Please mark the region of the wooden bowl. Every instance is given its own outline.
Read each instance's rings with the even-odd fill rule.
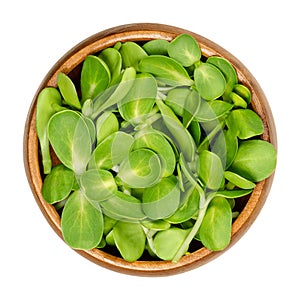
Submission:
[[[28,115],[24,135],[24,161],[27,177],[35,199],[46,219],[58,235],[62,238],[60,217],[53,206],[45,202],[41,194],[42,180],[43,175],[40,166],[40,158],[38,152],[38,142],[35,125],[35,119],[37,96],[45,86],[57,86],[56,80],[58,72],[63,72],[69,75],[75,82],[79,77],[81,64],[87,55],[99,52],[103,49],[112,46],[117,42],[136,41],[146,41],[154,39],[165,39],[169,41],[179,34],[184,33],[191,34],[199,42],[203,56],[219,55],[229,60],[236,69],[239,81],[248,87],[252,93],[252,108],[259,114],[263,121],[265,129],[262,139],[272,143],[276,148],[276,131],[272,113],[266,98],[260,86],[253,76],[241,62],[223,48],[209,40],[197,34],[180,28],[158,24],[140,23],[142,24],[132,24],[115,27],[98,33],[81,42],[64,55],[51,69],[41,83],[34,97]],[[176,274],[198,267],[221,255],[225,251],[213,252],[203,247],[181,258],[177,264],[167,261],[145,261],[128,262],[121,258],[97,249],[86,251],[74,250],[96,264],[118,272],[144,276],[158,276]],[[252,194],[246,198],[240,210],[240,214],[233,224],[231,242],[227,250],[242,237],[257,217],[265,202],[273,181],[273,175],[257,184]]]

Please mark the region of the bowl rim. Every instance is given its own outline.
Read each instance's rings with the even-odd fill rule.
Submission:
[[[81,63],[88,54],[93,54],[113,45],[117,42],[134,41],[145,41],[155,39],[165,39],[169,41],[175,38],[178,34],[185,33],[192,35],[198,42],[204,56],[218,55],[228,59],[236,69],[239,81],[247,86],[252,94],[252,108],[261,116],[265,129],[261,138],[273,144],[277,150],[277,138],[274,120],[270,106],[262,89],[250,71],[233,55],[219,45],[196,33],[178,27],[155,23],[133,23],[113,27],[99,32],[87,38],[73,47],[56,62],[43,79],[34,96],[29,109],[24,130],[23,143],[23,158],[26,175],[33,195],[40,209],[53,230],[63,239],[61,231],[60,218],[53,205],[46,203],[41,194],[42,181],[38,157],[38,141],[35,126],[35,117],[37,96],[45,86],[57,86],[56,81],[57,73],[62,72],[68,73]],[[259,214],[268,196],[274,177],[274,172],[270,177],[258,183],[241,213],[232,225],[232,235],[230,244],[224,251],[213,252],[203,247],[181,258],[177,264],[169,261],[143,261],[129,262],[98,249],[86,250],[73,250],[96,264],[111,270],[126,274],[144,276],[162,276],[178,274],[201,266],[214,259],[232,247],[247,231]]]

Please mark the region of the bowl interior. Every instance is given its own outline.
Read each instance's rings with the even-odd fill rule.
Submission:
[[[154,39],[164,39],[169,41],[179,34],[184,33],[191,34],[198,41],[202,51],[202,55],[206,57],[213,55],[221,56],[230,61],[237,71],[239,81],[250,89],[252,96],[252,107],[262,118],[265,130],[261,138],[272,143],[276,148],[276,131],[271,111],[266,98],[261,88],[253,76],[241,62],[220,46],[197,34],[180,28],[158,24],[148,24],[144,23],[125,25],[112,28],[93,35],[76,46],[67,53],[56,63],[43,80],[34,97],[28,115],[24,135],[24,162],[28,180],[37,203],[49,223],[58,235],[62,238],[59,214],[52,205],[46,203],[43,199],[41,192],[43,177],[38,148],[38,143],[35,126],[35,117],[37,96],[42,89],[47,86],[57,86],[56,79],[58,73],[63,72],[69,75],[72,80],[78,85],[82,63],[87,55],[96,53],[119,42],[133,41],[138,42],[143,42]],[[148,276],[155,275],[168,275],[186,271],[204,264],[220,255],[225,251],[213,252],[206,249],[200,243],[194,242],[191,254],[182,257],[177,264],[166,261],[153,261],[153,258],[145,256],[140,260],[132,263],[127,262],[120,257],[117,252],[108,248],[104,250],[93,249],[88,251],[76,250],[79,254],[96,263],[107,268],[123,273]],[[245,233],[254,221],[262,207],[267,197],[273,180],[273,175],[267,179],[257,184],[252,194],[243,198],[239,202],[237,209],[240,213],[238,217],[234,222],[232,228],[232,237],[231,242],[227,250]],[[56,156],[53,154],[54,162]]]

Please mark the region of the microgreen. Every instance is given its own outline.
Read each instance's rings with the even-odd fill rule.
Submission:
[[[146,148],[151,149],[158,154],[161,161],[162,167],[162,176],[167,177],[172,175],[174,171],[176,162],[176,158],[174,153],[172,147],[168,141],[164,136],[164,135],[157,131],[151,130],[144,130],[135,135],[135,139],[133,145],[133,149]]]
[[[122,64],[124,68],[129,67],[133,67],[138,70],[138,65],[140,61],[144,58],[148,56],[144,49],[136,43],[132,42],[126,42],[124,43],[123,43],[119,51],[122,57]]]
[[[152,55],[146,57],[141,60],[138,67],[141,72],[151,73],[167,84],[174,86],[179,86],[184,85],[189,86],[193,84],[193,80],[189,77],[188,73],[184,67],[180,63],[173,59],[167,56],[159,55]]]
[[[148,55],[168,55],[168,52],[169,42],[165,40],[159,39],[155,39],[157,40],[151,40],[143,45],[143,49],[147,52]]]
[[[130,90],[127,94],[122,100],[117,103],[119,112],[124,120],[129,122],[134,125],[136,125],[146,120],[146,119],[151,112],[154,104],[157,93],[157,84],[155,78],[151,75],[142,73],[137,75],[135,80]]]
[[[118,131],[119,129],[119,123],[117,118],[115,114],[109,111],[108,111],[106,112],[105,112],[97,119],[96,124],[96,135],[97,144],[98,144],[104,140],[105,138],[109,136],[113,133]]]
[[[62,95],[65,102],[67,104],[76,109],[80,109],[81,107],[77,93],[76,88],[72,81],[67,75],[63,73],[59,73],[57,77],[57,84],[61,94]]]
[[[218,98],[223,95],[226,85],[226,81],[223,75],[220,70],[216,67],[210,64],[206,63],[201,63],[195,70],[194,74],[195,82],[196,87],[201,97],[206,100],[213,100]]]
[[[111,77],[110,71],[108,67],[101,58],[92,55],[88,55],[84,61],[81,73],[81,82],[80,80],[81,85],[82,101],[83,102],[88,99],[92,99],[102,91],[106,89],[110,83]]]
[[[161,179],[159,183],[151,187],[146,188],[143,193],[142,204],[143,202],[143,209],[146,215],[152,220],[164,219],[172,215],[176,211],[179,206],[180,200],[180,190],[178,186],[178,182],[176,176],[169,176],[169,177]]]
[[[99,207],[97,208],[93,206],[84,194],[80,191],[74,191],[71,195],[66,203],[62,214],[61,223],[63,236],[66,242],[72,247],[76,249],[91,249],[96,247],[100,243],[103,233],[103,216]]]
[[[47,128],[49,120],[53,114],[60,110],[62,102],[62,98],[58,90],[52,87],[47,87],[42,90],[39,94],[37,101],[36,122],[36,129],[38,138],[40,143],[40,147],[42,156],[42,161],[44,174],[48,174],[51,170],[52,164],[50,153],[48,133],[47,132]]]
[[[199,44],[191,35],[181,34],[171,41],[155,40],[143,42],[119,42],[114,46],[88,56],[83,61],[79,81],[72,80],[73,76],[61,73],[57,77],[57,88],[45,87],[38,96],[36,115],[36,127],[43,169],[42,195],[47,202],[54,205],[61,215],[62,234],[67,244],[76,249],[100,248],[105,252],[114,247],[126,261],[132,262],[143,258],[146,251],[155,259],[178,261],[184,255],[189,255],[191,241],[212,251],[224,250],[230,243],[233,218],[239,216],[234,207],[239,198],[251,194],[257,183],[271,175],[276,167],[276,150],[272,144],[259,138],[265,130],[261,118],[251,107],[251,90],[239,81],[235,68],[227,59],[217,56],[203,57]],[[56,159],[50,156],[52,147]]]
[[[170,57],[175,59],[185,67],[188,67],[196,63],[200,60],[201,56],[201,51],[199,45],[193,37],[187,34],[181,34],[171,41],[169,46],[168,47],[168,53]]]
[[[92,146],[89,128],[80,113],[70,110],[64,110],[53,115],[49,121],[48,126],[48,136],[51,144],[57,156],[64,165],[72,170],[77,174],[80,174],[84,172],[91,155],[91,150]]]
[[[127,261],[131,262],[136,260],[140,258],[144,251],[146,238],[142,227],[139,223],[135,223],[119,221],[113,228],[113,235],[116,246],[119,250],[121,254]]]
[[[75,180],[74,173],[65,166],[61,164],[54,167],[49,174],[45,177],[44,182],[42,188],[42,193],[43,197],[48,203],[52,204],[58,202],[65,199],[70,193],[73,187],[74,181]]]
[[[211,250],[217,251],[222,250],[227,247],[230,241],[231,231],[232,217],[232,213],[231,208],[228,202],[225,198],[221,197],[215,197],[210,203],[208,207],[199,230],[199,237],[204,246]]]

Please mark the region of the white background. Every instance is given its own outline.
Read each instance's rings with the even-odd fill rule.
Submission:
[[[0,299],[7,299],[154,299],[290,299],[300,299],[299,281],[300,255],[299,241],[300,237],[299,160],[299,112],[300,106],[299,5],[297,0],[273,1],[254,0],[250,1],[219,0],[209,1],[170,1],[166,0],[154,1],[93,1],[89,0],[15,1],[1,1],[0,8],[1,51],[0,74],[0,96],[1,164],[0,249]],[[206,265],[192,271],[171,277],[155,278],[135,277],[116,273],[100,267],[81,257],[64,244],[49,226],[36,204],[26,179],[23,163],[23,133],[26,116],[37,87],[52,65],[66,52],[77,43],[95,33],[114,26],[137,22],[157,22],[181,27],[198,33],[221,45],[241,60],[258,80],[266,95],[272,108],[277,127],[279,149],[276,176],[266,204],[254,224],[236,245],[220,257]]]

